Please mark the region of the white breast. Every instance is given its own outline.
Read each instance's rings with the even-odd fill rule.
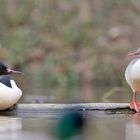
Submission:
[[[131,87],[134,91],[140,91],[140,59],[139,58],[135,58],[137,59],[132,60],[126,69],[125,73],[125,77],[127,82]]]
[[[0,83],[0,110],[2,110],[6,109],[14,104],[19,100],[22,95],[22,91],[17,87],[16,83],[12,80],[10,80],[12,88],[5,86],[4,84]]]

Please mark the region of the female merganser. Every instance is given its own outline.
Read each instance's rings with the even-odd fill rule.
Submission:
[[[133,93],[133,98],[129,105],[132,110],[133,108],[136,112],[140,112],[140,102],[139,104],[136,100],[136,93],[140,92],[140,47],[137,51],[127,54],[130,56],[137,56],[137,58],[133,59],[129,64],[126,69],[125,74],[125,78],[128,84],[131,88]]]
[[[7,75],[9,74],[16,73],[20,73],[22,72],[11,70],[13,69],[10,69],[7,67],[2,63],[0,63],[0,110],[4,110],[10,108],[14,105],[15,105],[22,95],[22,91],[18,88],[14,80],[13,80]]]

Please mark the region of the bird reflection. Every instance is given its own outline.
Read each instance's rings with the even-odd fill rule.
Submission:
[[[80,112],[76,111],[67,111],[69,112],[65,112],[60,119],[59,121],[58,119],[58,122],[56,126],[56,137],[60,140],[66,140],[70,139],[72,140],[76,138],[78,140],[82,139],[81,138],[82,133],[85,125],[85,119]]]
[[[136,140],[140,138],[140,118],[139,114],[133,114],[131,117],[131,121],[128,121],[130,122],[126,124],[126,130],[125,137],[126,135],[126,140]]]
[[[4,116],[0,116],[0,139],[5,139],[5,140],[10,138],[13,139],[17,138],[19,134],[19,133],[22,129],[22,123],[21,118],[10,117]]]

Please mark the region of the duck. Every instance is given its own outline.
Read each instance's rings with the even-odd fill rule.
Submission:
[[[13,109],[16,104],[21,97],[22,96],[22,92],[20,88],[18,87],[16,83],[9,75],[13,74],[16,73],[14,74],[18,74],[22,73],[20,71],[16,71],[9,68],[4,64],[1,61],[0,64],[0,110]]]
[[[139,47],[136,51],[128,53],[128,56],[134,56],[136,57],[132,60],[131,61],[126,68],[125,73],[125,77],[126,81],[132,90],[132,99],[129,104],[130,109],[134,109],[138,114],[140,111],[140,104],[137,100],[136,97],[138,92],[139,94],[140,90],[140,49]]]

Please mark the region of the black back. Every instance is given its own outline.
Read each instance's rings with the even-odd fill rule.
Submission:
[[[0,76],[0,82],[8,87],[12,88],[10,80],[12,79],[8,76],[6,75],[2,76]]]
[[[0,64],[0,75],[4,75],[9,73],[7,73],[7,68],[1,61]]]

